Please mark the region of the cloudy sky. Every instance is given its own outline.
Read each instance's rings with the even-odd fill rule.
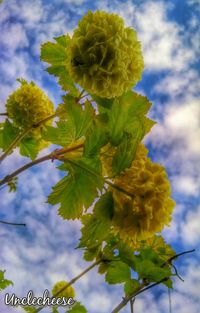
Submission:
[[[21,77],[32,80],[44,90],[56,105],[60,102],[62,93],[55,80],[44,71],[45,65],[40,62],[40,44],[62,34],[72,33],[78,21],[89,9],[94,10],[99,9],[120,14],[124,19],[127,26],[132,26],[136,29],[143,48],[145,67],[142,81],[134,89],[150,98],[153,104],[150,116],[158,122],[146,139],[152,160],[165,164],[173,189],[173,198],[178,202],[174,212],[172,226],[163,231],[164,238],[179,252],[196,248],[196,253],[181,258],[176,262],[179,272],[186,282],[175,281],[171,297],[173,313],[199,313],[200,301],[200,193],[200,105],[199,101],[200,79],[199,53],[200,49],[200,0],[170,0],[166,1],[146,0],[125,1],[115,0],[110,1],[106,0],[95,1],[83,0],[4,0],[0,7],[0,112],[5,112],[4,106],[7,96],[17,87],[16,78]],[[82,253],[74,249],[80,236],[80,224],[75,222],[66,222],[57,216],[57,209],[46,204],[46,198],[54,184],[59,180],[59,174],[53,163],[49,162],[24,173],[20,176],[17,194],[8,193],[6,188],[0,190],[1,207],[0,212],[0,219],[26,223],[27,227],[23,229],[0,224],[0,269],[6,269],[8,278],[13,279],[14,287],[6,290],[14,292],[19,296],[25,296],[30,288],[39,296],[46,288],[50,289],[57,280],[69,280],[82,271],[89,264],[81,260]],[[75,284],[77,299],[87,306],[89,313],[108,313],[122,298],[122,288],[117,286],[110,287],[105,284],[102,277],[94,270]],[[161,286],[137,298],[134,312],[139,313],[148,311],[152,313],[169,312],[169,304],[167,289]],[[19,157],[17,151],[1,165],[1,177],[28,161],[28,159]],[[0,313],[21,312],[7,307],[3,303],[4,293],[0,293]],[[122,312],[129,312],[129,308],[125,308]]]

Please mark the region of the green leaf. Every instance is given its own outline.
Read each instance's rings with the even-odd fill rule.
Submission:
[[[112,105],[115,100],[115,98],[107,99],[109,98],[103,98],[96,95],[91,95],[94,101],[96,102],[98,106],[98,110],[101,112],[105,112],[105,110],[109,110],[112,106]]]
[[[109,224],[111,220],[112,220],[114,212],[114,204],[112,194],[112,192],[105,192],[107,193],[103,194],[95,205],[94,210],[94,214],[96,218],[103,221],[104,222],[108,222]]]
[[[8,286],[13,285],[13,282],[9,280],[5,279],[4,275],[5,271],[0,270],[0,292],[8,287]]]
[[[173,281],[170,279],[167,280],[162,283],[168,287],[168,288],[172,289],[173,287]]]
[[[124,135],[122,142],[118,145],[117,150],[113,158],[112,164],[112,168],[113,174],[114,176],[118,175],[125,169],[131,166],[132,162],[135,157],[137,147],[142,138],[142,130],[139,123],[138,124],[138,128],[137,126],[134,135],[126,133]]]
[[[84,208],[86,209],[90,207],[95,199],[98,195],[98,190],[102,189],[103,183],[101,175],[100,161],[96,159],[83,158],[75,161],[68,160],[68,162],[65,169],[69,171],[69,175],[65,177],[53,187],[53,192],[49,195],[48,200],[49,203],[54,205],[60,203],[59,214],[65,219],[72,219],[79,218],[82,214]]]
[[[146,97],[140,95],[132,91],[128,91],[128,92],[124,94],[120,97],[115,99],[109,112],[109,125],[111,140],[114,145],[118,145],[123,138],[124,132],[127,132],[133,134],[135,133],[135,130],[139,123],[141,124],[140,129],[141,127],[143,131],[142,136],[145,134],[144,129],[144,117],[147,112],[151,106],[151,104]]]
[[[84,253],[84,259],[87,261],[91,261],[95,259],[99,253],[100,251],[101,250],[99,245],[96,246],[91,248],[88,248]]]
[[[137,258],[134,254],[134,249],[129,245],[126,243],[120,240],[117,246],[119,253],[119,255],[118,255],[122,261],[129,265],[132,269],[135,269],[136,264],[137,260]]]
[[[126,281],[124,287],[124,291],[126,296],[129,296],[135,292],[139,289],[140,285],[139,281],[135,279],[130,279]]]
[[[100,152],[101,147],[108,143],[109,138],[109,134],[107,124],[108,122],[107,115],[103,114],[99,114],[101,115],[97,115],[92,124],[92,125],[89,130],[86,137],[84,149],[84,155],[88,157],[90,156],[94,156]]]
[[[84,105],[80,105],[75,102],[75,98],[69,95],[63,97],[65,103],[61,109],[65,114],[65,118],[56,123],[57,127],[47,126],[45,130],[42,135],[45,140],[50,141],[55,144],[63,147],[75,142],[79,139],[84,138],[86,134],[92,123],[94,114],[94,110],[90,102],[86,101]]]
[[[109,284],[113,284],[122,283],[130,279],[131,277],[131,273],[130,269],[128,265],[121,261],[113,261],[109,263],[108,271],[107,271],[105,279]]]
[[[32,161],[33,160],[34,160],[38,154],[39,150],[38,144],[37,140],[36,140],[32,138],[25,138],[20,141],[20,154],[23,156],[30,157]]]
[[[16,128],[7,118],[4,123],[2,128],[0,130],[0,148],[1,148],[5,151],[15,139],[20,132],[19,128]]]
[[[61,86],[63,90],[68,91],[75,96],[77,96],[79,91],[78,90],[75,86],[66,68],[67,56],[67,50],[70,40],[70,38],[67,34],[66,36],[62,36],[55,38],[56,43],[49,42],[45,43],[41,46],[41,60],[50,64],[51,65],[47,70],[49,73],[57,77],[58,77],[58,81]]]
[[[163,268],[160,267],[155,265],[154,263],[149,260],[143,260],[145,261],[140,261],[138,262],[136,267],[136,271],[138,274],[140,279],[144,279],[144,278],[150,281],[154,281],[156,282],[160,281],[165,278],[170,277],[172,274],[170,270],[170,268],[163,267]]]
[[[113,214],[113,203],[112,194],[109,192],[105,194],[101,196],[101,197],[95,205],[93,214],[88,214],[82,217],[82,221],[84,225],[81,230],[82,234],[82,236],[80,240],[79,248],[82,247],[89,247],[90,249],[99,247],[100,244],[101,246],[102,241],[106,239],[109,234],[110,231],[111,221]]]
[[[41,45],[41,60],[53,65],[59,65],[63,64],[64,66],[67,56],[65,47],[58,42],[57,43],[47,42]],[[68,40],[68,36],[66,36],[66,41]]]
[[[103,241],[105,240],[109,233],[109,229],[107,224],[99,221],[99,220],[92,215],[91,214],[87,214],[82,217],[82,221],[84,225],[81,230],[82,234],[78,248],[89,247],[87,248],[92,249],[100,246]]]
[[[85,307],[79,302],[77,302],[70,308],[71,309],[65,312],[68,313],[66,312],[74,313],[87,313],[87,311]]]
[[[71,95],[78,96],[79,91],[78,90],[75,86],[73,81],[70,76],[65,66],[59,66],[53,65],[48,68],[47,67],[47,72],[50,74],[55,76],[58,77],[58,82],[60,86],[61,86],[64,91],[69,91]]]

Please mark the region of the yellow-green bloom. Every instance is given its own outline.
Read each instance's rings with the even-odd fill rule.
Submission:
[[[64,297],[67,298],[71,298],[69,297],[74,298],[75,296],[75,292],[73,287],[72,286],[68,286],[67,288],[64,287],[68,285],[68,282],[64,281],[60,281],[58,282],[54,285],[54,286],[52,290],[52,295],[60,298]],[[58,295],[56,294],[61,290],[62,290]],[[64,290],[61,289],[65,288],[64,289]]]
[[[50,100],[39,87],[32,83],[22,83],[21,87],[19,88],[10,95],[7,100],[6,105],[8,115],[13,121],[16,126],[24,129],[31,126],[31,125],[35,124],[49,115],[53,114],[54,110],[52,102]]]
[[[169,225],[171,220],[171,216],[175,203],[171,198],[171,190],[169,181],[165,169],[162,165],[153,163],[146,155],[148,150],[142,145],[140,145],[137,151],[136,157],[132,163],[131,167],[127,169],[118,177],[114,178],[114,183],[134,196],[131,197],[117,190],[113,189],[113,195],[115,206],[115,211],[113,219],[113,228],[115,233],[118,233],[122,240],[136,243],[137,241],[144,240],[151,237],[155,234],[161,232],[165,225]]]
[[[15,126],[22,130],[23,130],[31,126],[44,119],[50,115],[54,113],[54,108],[53,104],[50,100],[39,87],[38,87],[33,83],[28,83],[23,81],[20,87],[9,96],[6,103],[6,107],[9,119],[11,118]],[[27,137],[35,138],[38,142],[40,150],[49,144],[41,139],[41,129],[43,128],[44,124],[42,125],[30,131],[27,135]],[[51,120],[45,123],[46,124],[51,124]]]
[[[133,28],[125,27],[122,18],[115,14],[107,13],[103,11],[98,11],[94,12],[90,11],[79,21],[78,27],[74,32],[71,41],[69,45],[68,54],[67,68],[74,81],[91,94],[95,94],[101,97],[110,98],[120,96],[125,92],[133,87],[141,78],[144,65],[140,42],[138,41],[136,32]]]

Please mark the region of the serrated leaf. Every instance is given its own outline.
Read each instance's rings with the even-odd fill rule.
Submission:
[[[57,77],[58,77],[58,81],[61,86],[63,90],[68,91],[75,96],[77,96],[79,91],[78,90],[75,86],[74,83],[69,74],[66,67],[67,55],[67,50],[70,39],[70,38],[67,34],[66,36],[62,36],[55,38],[56,43],[49,42],[45,43],[41,46],[41,60],[50,64],[51,65],[47,70],[49,73]]]
[[[114,204],[112,194],[112,192],[105,192],[107,193],[103,194],[95,205],[94,210],[94,214],[96,218],[103,221],[104,222],[108,222],[109,224],[111,220],[112,220],[114,212]]]
[[[113,284],[122,283],[130,279],[131,277],[131,273],[130,269],[128,265],[121,261],[113,261],[109,263],[109,265],[108,270],[106,274],[105,279],[109,284]]]
[[[89,156],[94,156],[99,153],[100,150],[102,146],[103,146],[108,142],[109,138],[109,133],[107,125],[108,122],[107,115],[103,114],[99,115],[97,115],[93,122],[93,123],[88,132],[86,138],[84,148],[84,155],[88,157]]]
[[[5,151],[15,139],[20,132],[19,128],[16,128],[7,118],[4,123],[2,128],[0,130],[0,148]]]
[[[82,217],[82,221],[84,225],[81,230],[82,234],[82,236],[80,240],[79,248],[82,247],[87,247],[90,249],[97,249],[101,244],[104,239],[108,236],[110,231],[111,221],[113,214],[113,204],[112,193],[110,192],[105,193],[107,194],[103,194],[95,205],[94,209],[93,214],[89,214]],[[100,251],[95,250],[98,252]]]
[[[45,42],[47,43],[42,44],[41,49],[41,60],[44,61],[53,65],[64,65],[65,62],[67,57],[65,47],[62,47],[64,46],[58,43],[60,42],[55,43],[49,42]]]
[[[13,285],[13,282],[9,280],[5,279],[4,275],[5,273],[5,271],[0,270],[0,292],[6,288],[11,285]]]
[[[65,312],[68,313],[66,312],[74,313],[87,313],[87,309],[79,302],[77,302],[70,308],[71,309]]]
[[[147,112],[151,106],[151,104],[146,97],[140,95],[132,91],[129,91],[125,93],[120,97],[115,99],[109,112],[109,125],[111,140],[114,145],[118,145],[123,138],[124,132],[131,133],[129,134],[134,134],[135,130],[140,122],[140,127],[143,131],[142,137],[145,135],[144,128],[144,117]]]
[[[124,291],[126,296],[129,296],[135,292],[139,289],[140,285],[139,281],[135,279],[130,279],[126,281],[124,287]]]
[[[107,237],[109,233],[109,229],[107,224],[103,222],[101,222],[91,214],[87,214],[87,216],[82,216],[82,221],[84,221],[84,225],[81,230],[82,235],[79,243],[78,248],[88,247],[90,249],[96,248],[97,246],[99,247],[103,241]]]
[[[131,166],[132,162],[135,157],[137,147],[142,138],[142,130],[141,125],[142,124],[138,123],[134,135],[132,134],[125,133],[122,142],[117,146],[117,150],[113,158],[112,164],[112,168],[113,174],[114,176],[118,175],[125,169]]]
[[[86,134],[92,123],[94,114],[94,110],[90,102],[88,101],[82,106],[75,103],[75,98],[69,95],[63,97],[66,103],[62,106],[62,110],[66,112],[64,119],[56,123],[57,127],[46,126],[45,132],[44,130],[42,136],[45,140],[51,141],[53,143],[64,147],[71,144],[75,142],[79,139],[86,136]]]
[[[58,77],[58,82],[60,86],[61,86],[64,91],[69,91],[71,95],[78,96],[79,91],[78,90],[75,86],[73,81],[70,76],[65,66],[53,65],[46,69],[46,70],[48,73],[57,77]]]
[[[101,189],[103,185],[101,174],[100,161],[96,159],[83,158],[75,161],[67,161],[71,163],[66,164],[66,168],[69,172],[69,175],[65,177],[53,187],[53,192],[49,195],[48,200],[49,203],[54,205],[60,203],[59,214],[65,219],[72,219],[79,218],[82,214],[84,208],[86,209],[90,207],[93,202],[98,195],[98,189]]]
[[[31,160],[34,160],[38,154],[39,150],[38,144],[37,140],[36,140],[32,138],[25,138],[20,141],[20,148],[19,150],[21,155],[24,156],[31,158]]]

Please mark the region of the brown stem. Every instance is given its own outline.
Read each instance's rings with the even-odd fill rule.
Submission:
[[[82,272],[74,278],[62,288],[52,297],[56,297],[62,292],[77,281],[78,280],[88,272],[96,266],[103,260],[100,259],[96,261],[93,264],[88,267]],[[43,306],[35,310],[35,312],[39,312],[45,307]]]
[[[31,125],[31,126],[24,130],[19,134],[16,137],[13,141],[5,151],[0,157],[0,163],[7,157],[12,150],[12,149],[16,147],[19,142],[33,129],[38,127],[46,122],[51,119],[57,116],[58,114],[59,113],[54,113],[36,123]]]
[[[6,113],[0,113],[0,116],[7,116],[9,115],[5,112]]]
[[[124,297],[122,301],[113,309],[111,313],[118,313],[130,300],[134,298],[138,295],[149,289],[154,287],[155,286],[160,284],[165,281],[169,279],[169,277],[166,277],[159,281],[148,286],[147,285],[150,283],[144,283],[133,293],[129,296]],[[186,251],[175,255],[167,260],[163,265],[170,264],[172,260],[176,258],[185,254],[194,252],[196,250],[194,249],[192,250]],[[145,287],[146,285],[148,287]]]
[[[35,165],[51,159],[55,159],[60,155],[67,153],[80,148],[81,147],[83,147],[83,143],[79,144],[75,145],[77,146],[67,147],[63,148],[58,150],[58,149],[55,150],[51,153],[47,155],[30,162],[21,167],[9,175],[8,175],[1,180],[0,181],[0,186],[1,186],[7,183],[13,179],[15,177],[24,171],[31,167]]]

